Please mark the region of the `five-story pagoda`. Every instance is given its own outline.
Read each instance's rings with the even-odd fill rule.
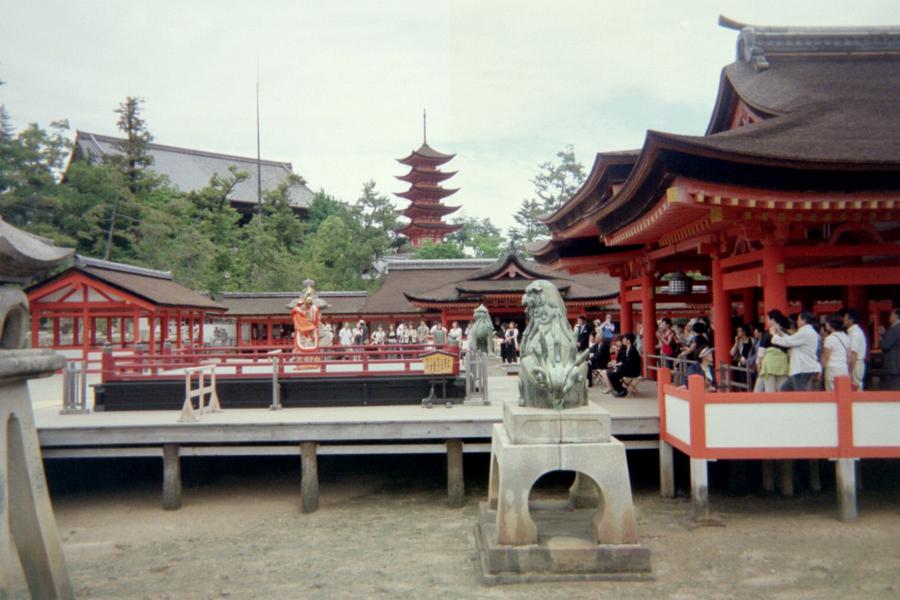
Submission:
[[[427,143],[427,139],[423,133],[423,144],[404,158],[398,159],[399,163],[411,167],[408,173],[396,178],[410,184],[410,188],[406,191],[395,195],[410,201],[410,205],[401,213],[411,221],[396,232],[406,236],[414,247],[420,247],[425,239],[439,244],[444,237],[460,229],[462,225],[452,225],[442,221],[442,217],[458,210],[460,206],[444,206],[441,200],[455,193],[459,190],[442,188],[441,183],[453,176],[457,172],[442,172],[439,167],[453,158],[453,154],[444,154],[433,149]]]

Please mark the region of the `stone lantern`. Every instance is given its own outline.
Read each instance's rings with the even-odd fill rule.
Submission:
[[[20,230],[0,219],[0,448],[8,449],[0,463],[0,592],[12,589],[17,563],[21,565],[32,598],[74,599],[49,498],[27,384],[28,379],[48,376],[65,365],[64,357],[48,349],[28,349],[29,317],[27,297],[16,284],[26,283],[37,274],[48,271],[69,257],[73,250],[59,248],[43,239]]]

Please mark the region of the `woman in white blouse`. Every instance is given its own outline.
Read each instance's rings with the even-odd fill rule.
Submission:
[[[843,321],[839,315],[830,315],[826,320],[825,324],[828,334],[824,341],[821,359],[822,366],[824,371],[825,387],[827,391],[833,391],[835,376],[849,376],[849,349],[850,343],[849,336],[842,331]]]

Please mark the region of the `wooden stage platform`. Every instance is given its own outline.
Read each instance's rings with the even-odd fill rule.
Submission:
[[[96,412],[60,415],[62,403],[62,376],[28,382],[44,459],[65,459],[115,457],[160,457],[164,459],[164,504],[168,509],[180,506],[180,456],[260,456],[313,454],[303,457],[306,472],[315,471],[315,455],[356,455],[448,453],[448,487],[451,503],[462,500],[462,452],[490,452],[491,427],[502,419],[502,403],[517,398],[517,377],[497,375],[489,378],[490,406],[453,405],[451,409],[437,403],[431,410],[417,406],[378,406],[266,409],[233,409],[201,416],[198,422],[179,422],[180,411]],[[613,433],[631,449],[658,449],[659,422],[655,382],[643,382],[638,397],[616,398],[591,390],[589,398],[611,412]]]

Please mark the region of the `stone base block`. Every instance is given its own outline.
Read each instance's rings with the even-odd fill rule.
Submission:
[[[479,518],[474,530],[485,582],[491,584],[592,580],[641,581],[653,580],[649,548],[638,544],[603,545],[594,543],[591,524],[594,511],[589,509],[562,510],[554,509],[542,510],[535,506],[531,513],[540,533],[537,544],[518,546],[501,545],[497,543],[496,513],[486,501],[479,504]]]
[[[561,410],[547,409],[519,406],[514,400],[504,404],[504,424],[512,443],[517,445],[530,444],[605,443],[611,440],[611,418],[609,412],[595,404],[589,403],[583,407]]]

